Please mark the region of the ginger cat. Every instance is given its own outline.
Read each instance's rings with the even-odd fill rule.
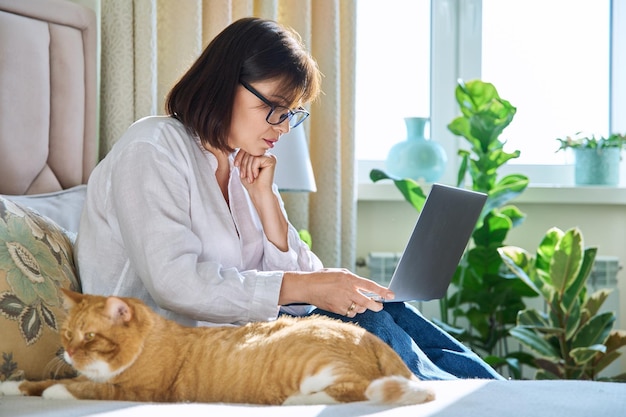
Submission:
[[[434,393],[414,376],[396,353],[383,341],[358,326],[319,316],[304,318],[280,318],[275,321],[253,323],[240,327],[210,327],[190,328],[162,318],[138,299],[89,295],[63,290],[68,314],[61,331],[65,359],[82,375],[74,379],[16,382],[10,381],[0,384],[0,391],[7,395],[42,395],[47,398],[66,398],[163,402],[215,402],[269,404],[326,404],[358,401],[400,405],[423,403],[434,399]]]

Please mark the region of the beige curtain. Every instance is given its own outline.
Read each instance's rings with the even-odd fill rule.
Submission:
[[[100,0],[101,31],[101,103],[100,107],[101,153],[102,158],[133,121],[146,115],[162,114],[164,99],[170,87],[201,52],[205,45],[228,24],[241,17],[252,16],[274,19],[297,30],[316,59],[324,75],[322,97],[310,107],[312,116],[306,123],[312,160],[318,191],[310,194],[283,194],[290,221],[298,228],[309,229],[313,238],[313,248],[327,267],[344,267],[353,269],[355,260],[356,192],[354,169],[354,89],[356,0]]]

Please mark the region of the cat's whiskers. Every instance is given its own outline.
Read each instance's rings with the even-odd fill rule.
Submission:
[[[76,375],[76,371],[63,359],[62,354],[63,350],[61,349],[46,365],[44,369],[44,376],[54,379],[64,378],[68,377],[72,377]]]

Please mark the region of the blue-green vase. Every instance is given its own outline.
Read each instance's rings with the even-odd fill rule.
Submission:
[[[447,157],[444,149],[440,144],[432,140],[426,139],[424,135],[425,128],[429,122],[429,118],[415,117],[408,117],[404,119],[407,130],[407,139],[394,145],[390,150],[386,160],[386,172],[391,176],[404,179],[409,178],[418,181],[422,180],[428,183],[436,182],[444,173],[447,161]]]
[[[575,181],[576,185],[609,185],[614,186],[618,184],[619,178],[619,170],[621,149],[616,147],[606,147],[602,148],[574,148],[575,162]]]

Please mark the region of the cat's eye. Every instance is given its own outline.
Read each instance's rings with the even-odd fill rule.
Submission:
[[[89,332],[84,335],[84,340],[88,342],[93,340],[95,337],[95,333],[93,332]]]

